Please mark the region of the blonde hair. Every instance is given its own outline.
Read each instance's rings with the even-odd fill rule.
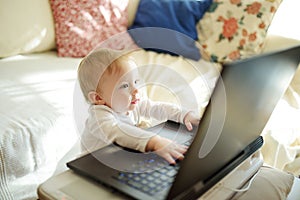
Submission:
[[[89,102],[88,96],[89,92],[94,91],[96,91],[99,82],[102,76],[106,71],[110,73],[113,73],[113,69],[115,65],[115,61],[119,60],[120,57],[123,57],[129,53],[129,50],[121,50],[123,51],[104,48],[100,48],[95,50],[86,56],[80,63],[78,69],[78,79],[80,86],[82,92],[87,102],[88,101]]]

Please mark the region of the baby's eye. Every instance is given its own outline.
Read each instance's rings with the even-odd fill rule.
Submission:
[[[119,87],[122,89],[125,89],[129,87],[129,84],[123,84]]]
[[[140,82],[140,80],[138,79],[134,81],[135,84],[139,84]]]

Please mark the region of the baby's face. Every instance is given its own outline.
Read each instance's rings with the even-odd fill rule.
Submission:
[[[132,61],[128,60],[123,60],[118,63],[120,70],[112,74],[104,74],[105,78],[105,83],[101,89],[102,91],[102,97],[105,101],[107,106],[111,108],[116,112],[121,113],[125,113],[128,111],[133,110],[136,106],[140,99],[138,88],[140,87],[140,79],[138,71],[136,64]]]

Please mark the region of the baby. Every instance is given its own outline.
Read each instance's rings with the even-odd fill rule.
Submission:
[[[174,164],[176,159],[180,160],[184,158],[184,154],[187,150],[187,146],[181,145],[169,139],[160,136],[154,133],[138,127],[142,117],[150,119],[153,118],[162,121],[171,120],[176,122],[180,122],[185,124],[188,130],[192,130],[193,125],[198,125],[200,117],[193,112],[180,109],[177,105],[161,102],[155,102],[148,99],[142,99],[139,93],[141,85],[141,80],[138,72],[138,68],[132,57],[122,51],[102,48],[92,52],[83,59],[80,64],[78,70],[78,77],[81,89],[87,101],[90,103],[89,114],[81,140],[81,145],[84,150],[92,151],[114,142],[121,146],[137,150],[141,152],[147,152],[152,151],[167,160],[170,164]]]

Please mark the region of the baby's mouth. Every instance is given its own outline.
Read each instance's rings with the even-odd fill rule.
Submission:
[[[137,104],[139,100],[140,99],[135,99],[131,101],[131,104]]]

